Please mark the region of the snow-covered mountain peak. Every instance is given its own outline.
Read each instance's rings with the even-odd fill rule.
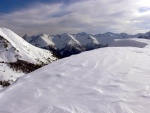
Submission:
[[[147,32],[143,35],[148,36],[150,37],[150,31],[148,32]]]
[[[24,40],[28,40],[30,37],[26,34],[22,37]]]
[[[36,47],[30,44],[16,34],[10,30],[5,28],[0,28],[0,82],[4,81],[13,80],[13,81],[17,79],[16,78],[26,73],[28,73],[40,67],[56,60],[58,59],[49,51],[42,49]],[[0,84],[1,86],[1,82]]]
[[[36,48],[36,47],[30,44],[24,40],[16,34],[10,30],[5,28],[1,28],[0,31],[0,35],[8,41],[12,46],[13,47],[16,49],[17,49],[17,51],[19,54],[21,58],[19,58],[19,59],[28,61],[34,63],[38,63],[37,59],[36,61],[37,56],[39,57],[40,61],[42,61],[46,63],[48,63],[48,61],[46,60],[48,56],[52,58],[53,61],[53,57],[55,59],[50,52],[50,51],[43,50],[43,49]]]
[[[150,39],[150,30],[149,32],[143,33],[141,33],[137,34],[138,39],[139,38]]]
[[[44,37],[49,36],[46,34],[39,34]]]
[[[84,36],[87,36],[88,34],[84,32],[81,32],[76,35]]]

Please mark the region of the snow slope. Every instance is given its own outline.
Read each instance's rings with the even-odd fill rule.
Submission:
[[[10,63],[18,63],[18,59],[20,62],[22,61],[26,61],[21,63],[23,64],[24,65],[25,62],[30,63],[29,65],[32,64],[39,65],[47,64],[51,62],[52,62],[57,59],[57,58],[53,56],[53,54],[49,51],[35,47],[24,40],[16,34],[10,30],[5,28],[0,28],[0,81],[2,81],[7,80],[5,81],[11,80],[15,81],[17,77],[24,75],[25,73],[20,70],[16,71],[10,66]]]
[[[0,93],[0,113],[149,113],[150,99],[150,79],[149,75],[150,71],[150,41],[145,39],[131,39],[125,40],[116,40],[111,43],[112,47],[103,48],[83,53],[59,60],[50,64],[31,73],[27,75],[22,77],[15,83],[1,92]],[[128,46],[123,45],[125,42]]]

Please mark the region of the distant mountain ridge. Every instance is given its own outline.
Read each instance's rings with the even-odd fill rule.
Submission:
[[[43,34],[30,36],[30,37],[26,35],[22,37],[24,39],[31,44],[37,47],[52,51],[54,54],[60,57],[66,57],[71,55],[80,53],[81,52],[90,50],[107,46],[114,41],[114,39],[132,38],[138,38],[146,36],[150,37],[150,35],[146,35],[149,33],[141,34],[141,33],[134,35],[129,34],[125,33],[114,33],[108,32],[103,34],[99,34],[93,35],[82,32],[81,33],[75,34],[66,34],[68,33],[57,35],[51,35]]]

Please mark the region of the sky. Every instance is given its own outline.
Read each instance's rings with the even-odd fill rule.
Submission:
[[[32,35],[44,33],[47,34],[54,34],[71,33],[86,32],[91,34],[95,34],[109,32],[119,33],[124,32],[131,34],[142,33],[150,31],[150,0],[1,0],[0,5],[0,27],[4,27],[10,29],[21,36],[25,34]]]

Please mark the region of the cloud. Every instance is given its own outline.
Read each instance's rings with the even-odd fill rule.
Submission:
[[[96,33],[101,33],[110,31],[113,32],[125,32],[130,33],[145,32],[149,30],[150,28],[149,24],[150,14],[150,5],[147,3],[150,3],[148,0],[141,0],[144,1],[138,0],[79,0],[78,2],[74,2],[70,4],[66,4],[62,2],[61,3],[53,4],[41,4],[43,3],[36,4],[20,10],[12,12],[8,14],[4,14],[0,16],[0,26],[9,28],[20,35],[28,34],[30,35],[44,33],[49,34],[72,33],[82,32],[82,31],[95,34]]]

